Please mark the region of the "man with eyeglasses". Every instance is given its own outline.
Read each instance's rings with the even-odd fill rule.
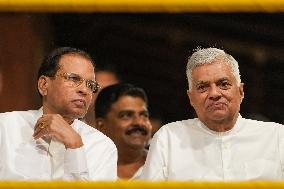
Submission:
[[[73,180],[115,180],[117,176],[117,150],[113,142],[107,137],[97,130],[78,120],[85,115],[91,102],[94,93],[98,92],[99,86],[95,80],[94,63],[90,56],[85,52],[78,49],[66,47],[56,49],[47,56],[39,68],[38,77],[38,90],[42,100],[42,106],[39,110],[19,111],[0,113],[0,180],[50,180],[54,179]]]

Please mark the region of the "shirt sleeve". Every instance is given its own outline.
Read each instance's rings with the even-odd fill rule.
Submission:
[[[284,126],[282,125],[277,126],[279,127],[279,134],[278,138],[279,142],[279,147],[278,145],[279,149],[280,160],[281,166],[281,171],[282,175],[281,176],[281,180],[284,180]]]
[[[79,148],[73,149],[68,148],[66,149],[64,144],[54,139],[52,139],[49,146],[49,151],[51,158],[51,178],[57,180],[57,179],[70,180],[89,180],[89,174],[87,164],[85,151],[83,146]]]
[[[65,178],[73,180],[75,179],[78,180],[101,181],[111,181],[117,179],[117,162],[118,156],[116,147],[112,140],[99,131],[87,125],[83,125],[83,127],[77,128],[78,132],[82,137],[83,143],[84,145],[81,150],[77,150],[67,149],[70,151],[65,153],[65,175],[64,173]]]
[[[97,181],[97,180],[104,181],[112,181],[117,179],[117,158],[118,160],[117,150],[114,144],[109,142],[104,141],[106,142],[105,143],[95,145],[93,148],[95,150],[91,150],[88,154],[88,162],[89,170],[90,180]]]
[[[146,161],[142,172],[141,179],[144,180],[152,180],[150,181],[159,180],[167,180],[168,171],[167,162],[167,137],[166,133],[164,129],[160,129],[154,136],[150,144],[150,146]]]

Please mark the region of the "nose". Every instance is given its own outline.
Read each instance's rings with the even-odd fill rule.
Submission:
[[[78,93],[83,94],[81,95],[86,95],[90,93],[92,93],[92,92],[87,86],[86,81],[84,81],[77,87],[78,89]]]
[[[144,118],[139,115],[135,115],[133,118],[133,124],[136,125],[143,126],[144,128],[145,124],[145,120],[144,119],[146,118]]]
[[[209,90],[208,97],[209,95],[209,99],[213,100],[217,100],[220,99],[221,96],[221,92],[218,86],[214,85],[212,85]]]

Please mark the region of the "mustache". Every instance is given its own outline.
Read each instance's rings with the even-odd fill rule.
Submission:
[[[128,135],[129,135],[135,132],[141,132],[142,135],[148,135],[149,131],[145,129],[146,128],[140,125],[135,125],[131,127],[126,131],[127,136]]]

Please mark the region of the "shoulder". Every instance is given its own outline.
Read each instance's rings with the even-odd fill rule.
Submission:
[[[1,122],[9,120],[12,118],[15,118],[20,117],[27,112],[23,111],[10,111],[12,112],[8,112],[0,113]]]
[[[25,122],[29,123],[33,123],[38,117],[39,111],[37,110],[29,110],[27,111],[14,111],[10,112],[0,113],[0,124],[3,125],[17,125],[17,123],[25,123]]]
[[[167,124],[161,127],[163,128],[159,129],[162,130],[170,132],[183,132],[183,131],[192,129],[196,126],[199,121],[199,119],[195,118],[194,119],[190,119],[178,121],[172,122]]]
[[[260,134],[261,133],[265,135],[271,134],[280,133],[278,132],[284,133],[284,125],[274,122],[261,121],[249,119],[243,118],[241,118],[241,129],[246,132],[251,132],[256,134]]]
[[[197,125],[199,121],[197,118],[193,118],[195,119],[190,119],[177,121],[169,123],[163,126],[159,129],[155,135],[156,135],[160,138],[175,137],[179,137],[185,135],[191,131],[195,129],[196,129]]]
[[[283,125],[279,123],[274,122],[260,121],[251,119],[243,118],[242,117],[242,122],[246,124],[246,125],[255,126],[260,127],[258,126],[265,127],[283,127],[284,125]]]

